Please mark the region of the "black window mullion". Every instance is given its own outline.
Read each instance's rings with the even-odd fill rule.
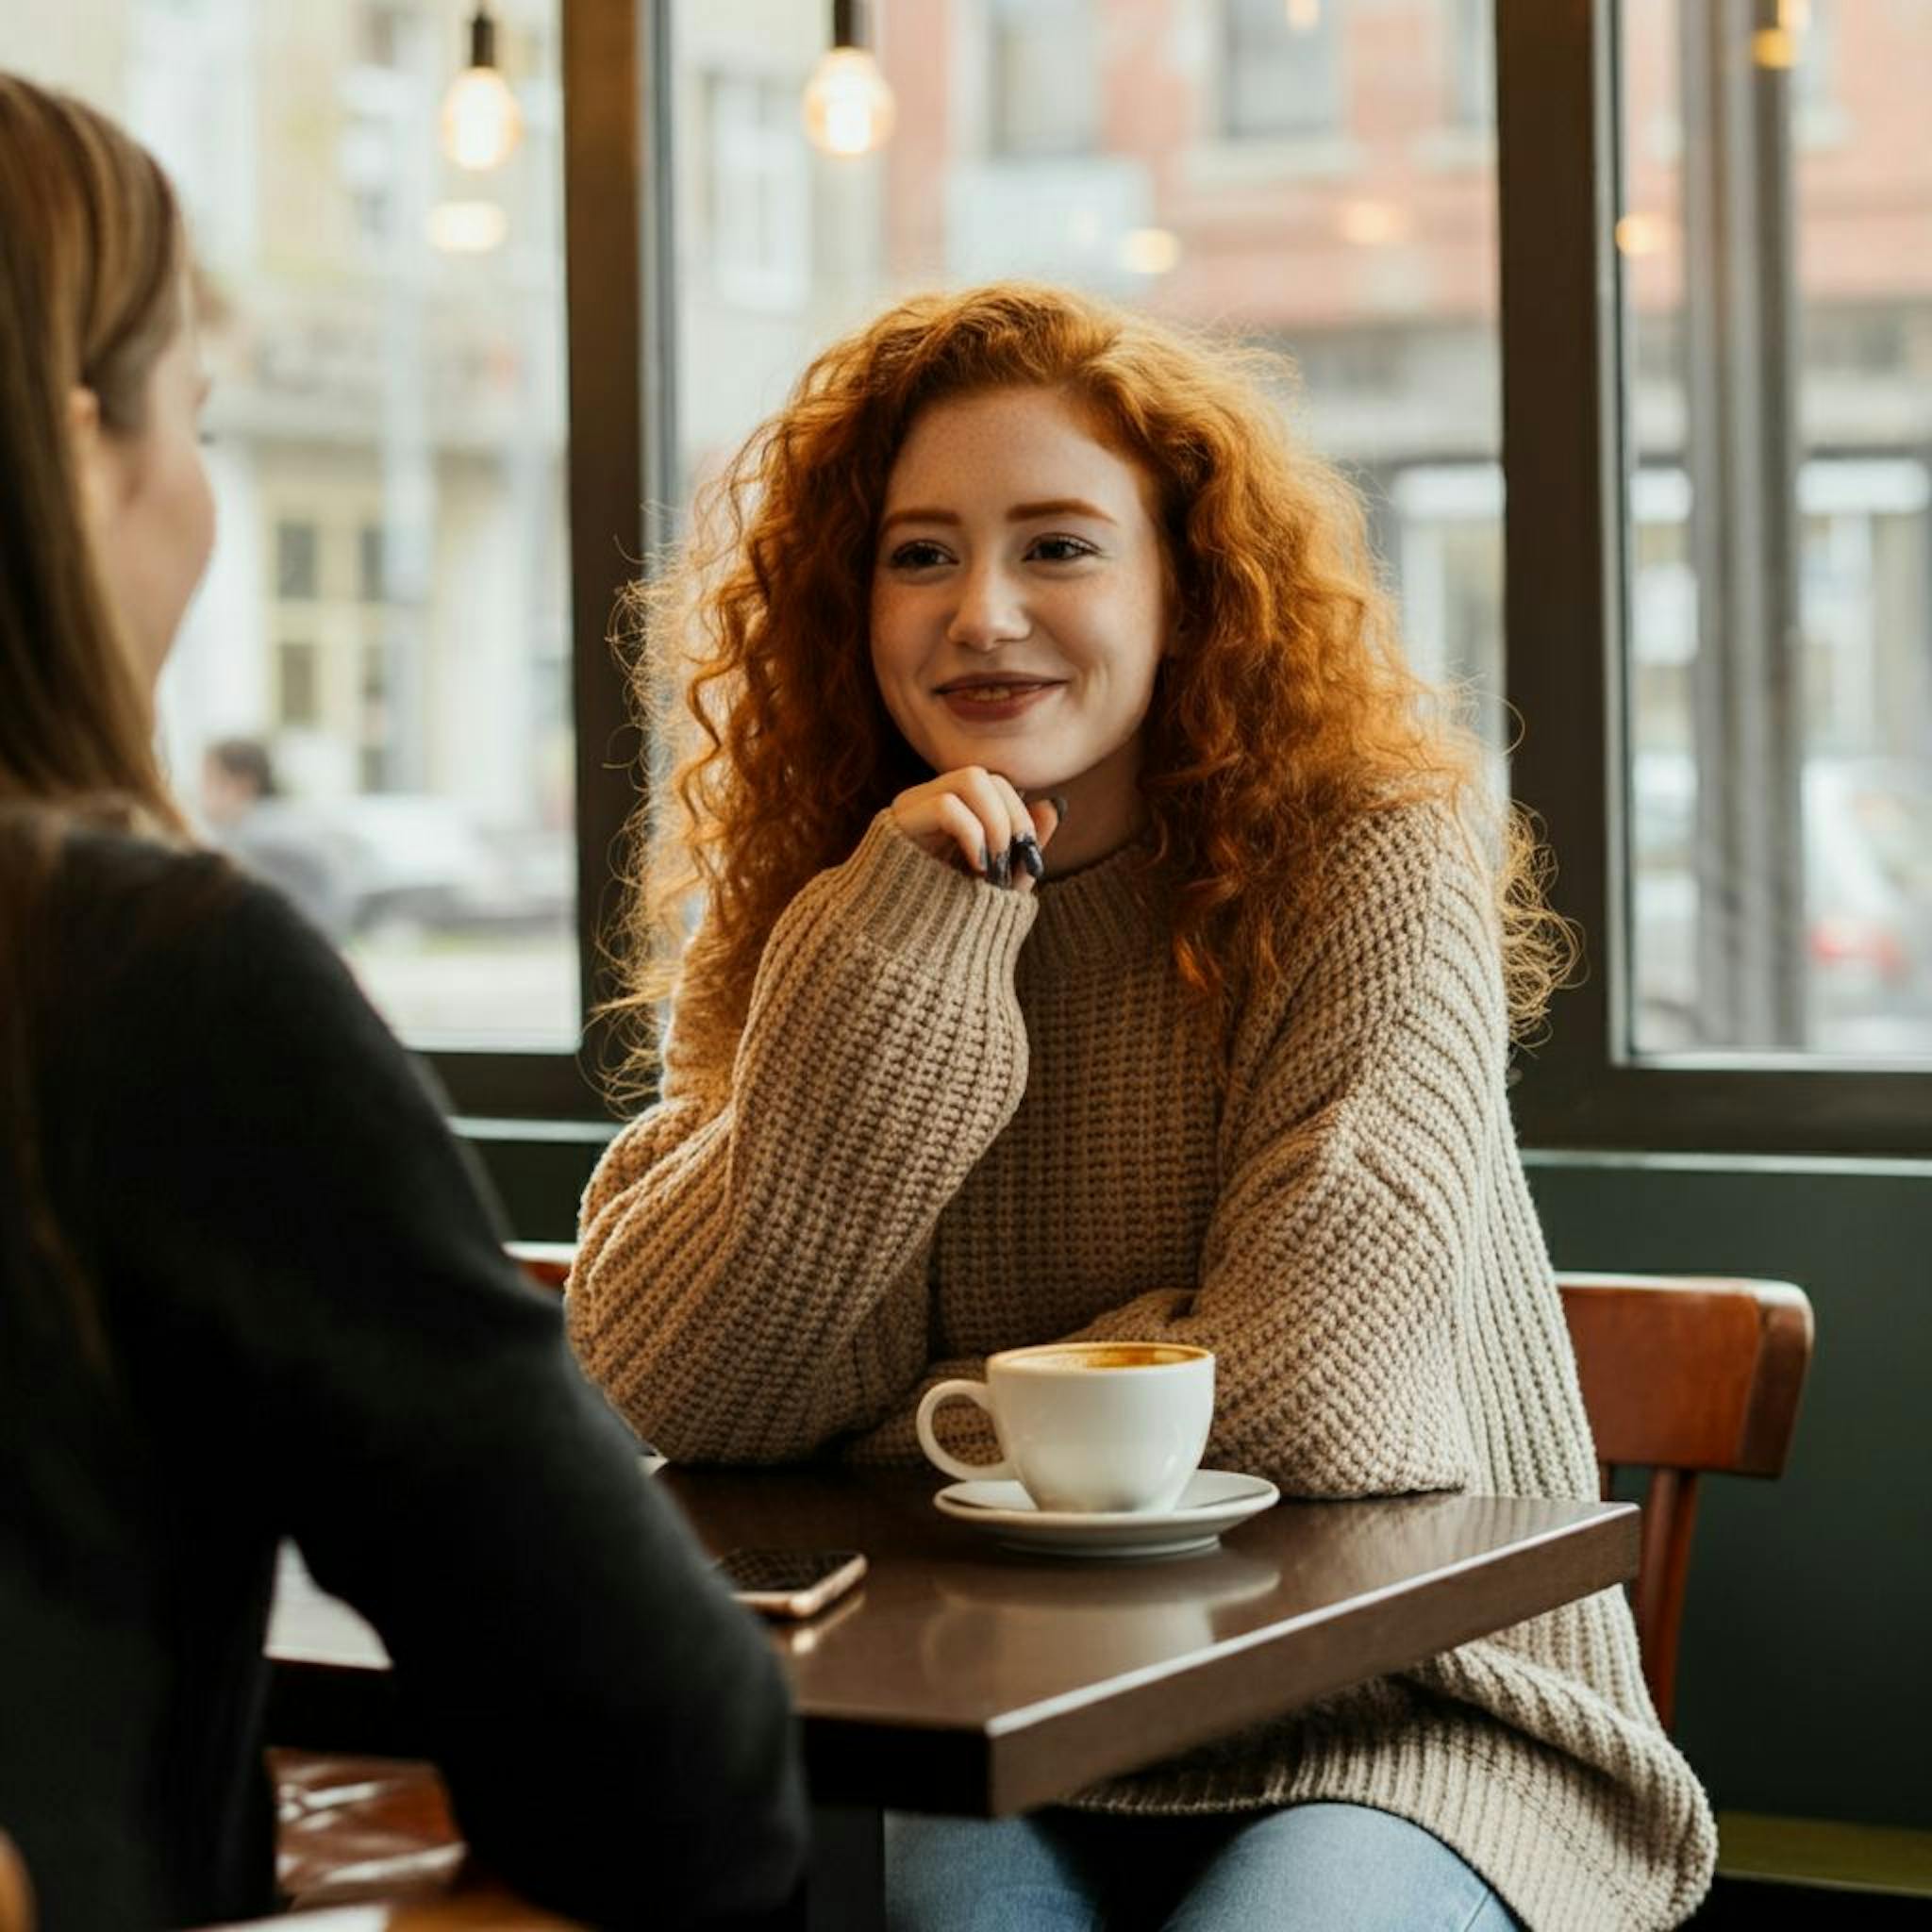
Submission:
[[[561,0],[568,437],[577,926],[585,1042],[578,1054],[440,1051],[426,1055],[458,1114],[505,1117],[590,1118],[604,1111],[593,1076],[604,1043],[593,1012],[613,988],[602,938],[615,907],[621,836],[643,773],[610,640],[616,603],[645,548],[646,401],[642,344],[643,252],[652,236],[646,214],[661,171],[662,146],[646,151],[644,100],[663,9],[652,0]]]
[[[1506,489],[1505,614],[1507,691],[1522,724],[1510,778],[1516,795],[1538,814],[1560,861],[1552,900],[1587,935],[1589,976],[1558,999],[1552,1036],[1526,1062],[1515,1101],[1524,1138],[1544,1141],[1589,1131],[1591,1067],[1606,1058],[1615,1013],[1617,939],[1622,924],[1612,867],[1613,795],[1606,775],[1617,770],[1620,707],[1612,701],[1611,675],[1620,659],[1622,575],[1615,264],[1610,247],[1614,127],[1606,12],[1591,0],[1497,0],[1497,124],[1504,469]]]

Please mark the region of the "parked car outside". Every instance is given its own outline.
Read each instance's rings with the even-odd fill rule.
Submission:
[[[1857,1056],[1932,1056],[1932,774],[1895,759],[1816,758],[1803,771],[1805,1038],[1783,1043],[1788,1049]],[[1636,1045],[1645,1055],[1731,1044],[1723,1015],[1708,1012],[1698,980],[1699,891],[1695,843],[1698,772],[1688,753],[1640,753],[1633,765],[1632,838]]]
[[[384,793],[325,799],[270,796],[222,831],[223,842],[239,859],[282,889],[334,941],[400,929],[418,933],[507,931],[568,922],[575,887],[570,841],[564,832],[485,829],[457,801],[426,793]]]

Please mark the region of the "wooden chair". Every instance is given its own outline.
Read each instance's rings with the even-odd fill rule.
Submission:
[[[1663,1724],[1672,1723],[1680,1627],[1700,1474],[1710,1472],[1774,1478],[1785,1469],[1813,1342],[1813,1316],[1807,1295],[1789,1283],[1749,1279],[1564,1274],[1557,1277],[1607,1497],[1617,1466],[1650,1468],[1633,1605],[1647,1682]]]
[[[5,1832],[0,1832],[0,1932],[34,1932],[36,1921],[31,1891],[25,1866],[12,1841]]]
[[[507,1244],[508,1253],[522,1267],[527,1277],[539,1286],[559,1291],[564,1288],[575,1255],[575,1244],[564,1242],[529,1241],[511,1241]]]

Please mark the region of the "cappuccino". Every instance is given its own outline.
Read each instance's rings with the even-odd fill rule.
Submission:
[[[997,1353],[988,1357],[986,1381],[944,1381],[926,1392],[916,1415],[917,1435],[927,1457],[944,1473],[965,1479],[1017,1479],[1041,1510],[1086,1513],[1162,1511],[1174,1507],[1205,1452],[1213,1415],[1214,1358],[1210,1351],[1183,1344],[1129,1341],[1058,1342]],[[975,1466],[954,1457],[937,1440],[932,1421],[940,1406],[951,1400],[969,1400],[989,1414],[1003,1454],[998,1461]]]

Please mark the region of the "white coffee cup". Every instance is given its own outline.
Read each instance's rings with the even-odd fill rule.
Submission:
[[[1214,1357],[1208,1349],[1164,1342],[1054,1342],[997,1353],[988,1357],[986,1381],[947,1380],[927,1391],[917,1412],[916,1429],[924,1453],[943,1472],[965,1480],[1017,1479],[1041,1510],[1146,1512],[1172,1509],[1199,1465],[1213,1420]],[[990,1415],[1004,1457],[996,1462],[974,1465],[953,1456],[936,1440],[932,1418],[942,1403],[958,1399],[971,1400]]]

